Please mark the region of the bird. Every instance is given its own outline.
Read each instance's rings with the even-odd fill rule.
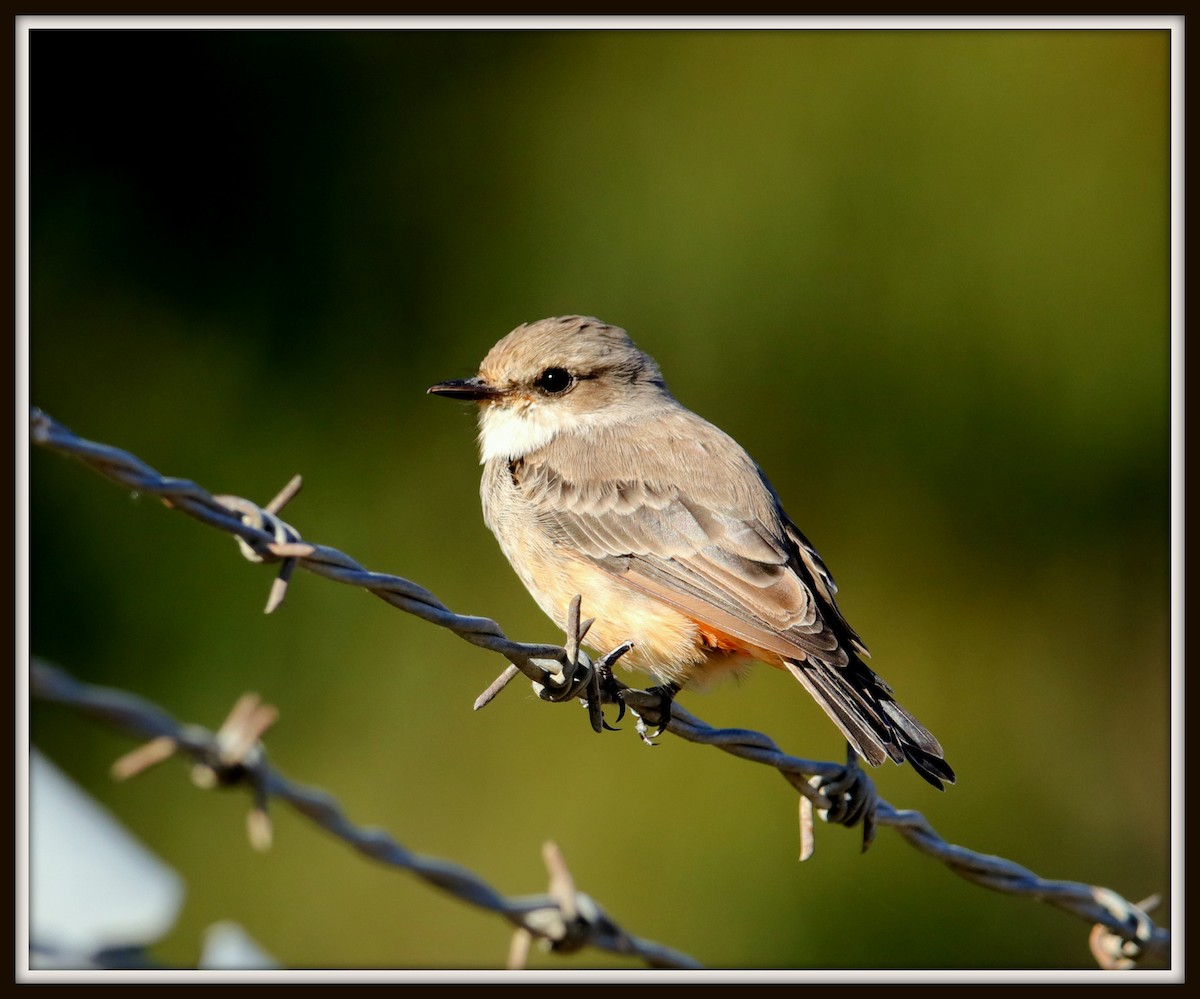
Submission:
[[[601,651],[633,641],[621,665],[650,674],[669,714],[671,698],[681,690],[702,690],[759,662],[790,672],[832,720],[858,757],[870,764],[906,763],[938,790],[956,779],[938,740],[895,699],[892,688],[864,662],[870,653],[835,603],[836,583],[817,551],[786,514],[778,494],[758,465],[736,440],[673,398],[656,361],[637,347],[625,330],[590,316],[566,315],[519,325],[490,348],[474,376],[439,382],[427,393],[478,404],[482,515],[515,572],[546,616],[565,630],[570,600],[580,593],[594,621],[586,640]]]

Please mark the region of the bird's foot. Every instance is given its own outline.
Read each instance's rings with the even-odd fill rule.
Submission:
[[[838,776],[823,778],[813,778],[810,782],[831,805],[818,813],[825,821],[851,827],[861,821],[863,826],[863,853],[867,850],[875,838],[875,816],[878,803],[878,795],[873,781],[861,767],[856,750],[848,745],[846,767]]]
[[[640,737],[649,745],[654,745],[653,739],[659,737],[669,726],[672,714],[672,706],[674,698],[681,688],[679,684],[671,682],[646,689],[646,693],[657,696],[658,704],[654,707],[658,715],[657,730],[651,734],[642,715],[638,714],[637,730]]]
[[[618,707],[617,724],[621,721],[626,711],[626,706],[620,695],[624,686],[615,678],[612,667],[618,659],[633,648],[633,642],[626,642],[604,655],[593,664],[588,680],[586,704],[593,729],[598,733],[604,730],[617,731],[603,716],[602,706],[607,703],[615,703]]]
[[[611,731],[619,731],[614,726],[609,724],[603,715],[602,704],[615,703],[618,707],[617,724],[621,721],[626,711],[626,706],[620,695],[623,686],[615,679],[611,664],[628,649],[622,647],[608,654],[593,664],[592,674],[589,681],[588,694],[586,702],[593,729],[597,732],[604,730]]]

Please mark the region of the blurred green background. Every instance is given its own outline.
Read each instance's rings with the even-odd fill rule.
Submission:
[[[423,394],[431,382],[470,374],[491,344],[519,322],[578,311],[624,326],[660,362],[675,396],[747,445],[840,582],[842,607],[902,701],[938,735],[961,780],[941,795],[903,767],[875,772],[884,798],[921,811],[947,839],[1057,877],[1170,900],[1169,35],[1155,31],[34,31],[30,49],[30,400],[85,437],[129,449],[162,472],[265,502],[296,471],[307,484],[286,515],[304,536],[425,585],[458,611],[492,616],[519,641],[560,640],[514,577],[480,518],[473,413]],[[479,714],[470,705],[504,663],[359,591],[300,573],[282,609],[262,615],[271,572],[240,560],[232,540],[109,484],[61,455],[30,453],[30,649],[85,679],[135,690],[185,720],[217,726],[239,693],[253,689],[282,711],[268,750],[288,776],[330,790],[358,823],[383,826],[411,849],[461,862],[510,895],[544,890],[541,842],[558,841],[578,882],[626,928],[719,968],[1093,968],[1085,924],[1055,909],[968,885],[885,830],[864,857],[856,833],[819,825],[815,858],[799,865],[796,796],[773,772],[670,737],[648,750],[632,731],[594,736],[580,708],[542,704],[521,680]],[[64,709],[32,705],[32,739],[188,880],[185,914],[156,957],[191,965],[205,925],[234,918],[286,967],[497,968],[505,961],[508,926],[354,854],[279,806],[274,850],[258,856],[244,838],[245,795],[198,792],[175,763],[118,787],[106,769],[132,742]],[[839,734],[789,677],[760,667],[747,682],[680,700],[710,723],[759,729],[799,756],[839,759]],[[564,959],[534,951],[534,968],[639,967],[592,950]]]

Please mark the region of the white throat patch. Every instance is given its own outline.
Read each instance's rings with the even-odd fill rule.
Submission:
[[[506,405],[486,405],[482,408],[479,439],[482,464],[494,458],[510,461],[520,458],[548,444],[563,429],[564,419],[570,415],[554,405],[545,406],[535,403]]]

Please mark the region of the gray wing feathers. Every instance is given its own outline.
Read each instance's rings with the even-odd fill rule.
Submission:
[[[955,779],[935,738],[892,698],[890,688],[858,658],[867,648],[843,618],[835,602],[836,584],[813,546],[784,515],[774,491],[745,452],[718,429],[685,411],[665,418],[647,435],[593,433],[590,442],[557,440],[508,468],[516,487],[535,512],[540,528],[552,542],[567,545],[600,567],[688,614],[704,606],[707,624],[778,655],[869,763],[907,760],[935,787]]]
[[[845,662],[837,638],[820,615],[812,592],[792,569],[781,542],[784,526],[730,515],[705,506],[701,500],[643,482],[598,480],[585,485],[570,482],[547,462],[526,462],[519,471],[519,486],[526,497],[533,500],[542,529],[552,538],[570,542],[573,548],[617,574],[639,575],[721,608],[747,626],[739,636],[785,655],[819,654],[836,662]],[[765,641],[768,636],[785,641]]]

